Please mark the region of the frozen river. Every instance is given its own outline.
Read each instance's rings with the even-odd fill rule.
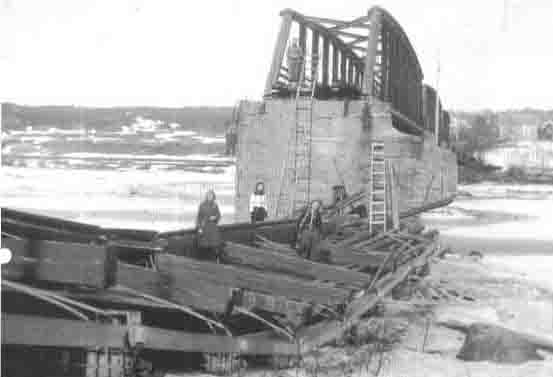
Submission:
[[[442,243],[455,251],[462,252],[478,251],[484,253],[486,262],[503,265],[518,272],[545,287],[553,290],[553,187],[548,185],[515,185],[478,184],[459,187],[460,191],[470,195],[460,195],[448,209],[435,211],[422,217],[426,223],[440,230]]]

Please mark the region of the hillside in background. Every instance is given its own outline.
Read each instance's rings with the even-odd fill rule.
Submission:
[[[222,134],[225,129],[225,121],[231,120],[232,112],[232,107],[194,107],[172,108],[144,107],[120,107],[104,108],[65,106],[27,106],[8,103],[2,105],[2,131],[17,130],[24,130],[28,127],[53,127],[62,129],[93,128],[99,131],[108,131],[121,128],[122,126],[132,124],[136,118],[152,119],[168,125],[172,123],[178,123],[188,130],[200,132],[204,134]]]

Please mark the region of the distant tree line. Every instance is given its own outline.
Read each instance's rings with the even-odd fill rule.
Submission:
[[[509,110],[496,112],[489,110],[474,112],[468,112],[460,111],[452,112],[457,127],[453,129],[450,138],[456,147],[468,153],[472,153],[490,148],[502,142],[506,141],[499,129],[522,127],[524,125],[542,126],[553,120],[553,110],[522,109],[520,110]],[[541,127],[537,129],[537,135],[538,139],[548,139],[551,135],[553,138],[553,126],[551,127]]]
[[[68,106],[25,106],[6,102],[2,107],[2,130],[22,130],[29,126],[46,126],[69,129],[81,126],[93,128],[98,130],[118,128],[124,125],[132,124],[137,116],[159,121],[167,124],[176,123],[180,124],[186,129],[200,131],[211,134],[221,133],[225,132],[225,122],[232,117],[232,107],[193,107],[171,108],[147,107],[119,107],[103,108]]]

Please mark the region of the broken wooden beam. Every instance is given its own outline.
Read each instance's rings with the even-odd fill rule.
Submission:
[[[332,242],[322,241],[319,247],[330,254],[330,259],[333,264],[344,266],[349,266],[353,265],[377,268],[382,262],[384,256],[378,253],[369,253],[362,250],[358,250],[351,247],[338,246]]]
[[[282,254],[277,251],[272,251],[262,250],[244,245],[232,243],[226,243],[225,247],[225,251],[230,258],[229,263],[240,265],[248,266],[266,271],[271,271],[279,273],[283,273],[311,280],[326,281],[334,282],[346,286],[352,286],[356,287],[361,286],[367,282],[370,277],[365,274],[349,270],[343,267],[319,263],[304,259],[298,256],[294,257]],[[360,256],[359,259],[366,261],[372,260],[371,256]]]
[[[332,287],[324,287],[311,281],[302,280],[281,274],[251,270],[235,266],[199,261],[189,258],[176,256],[168,254],[160,254],[156,257],[158,269],[162,273],[169,274],[174,277],[188,281],[191,288],[208,282],[225,287],[239,288],[279,297],[331,306],[341,304],[350,295],[348,290]]]
[[[92,349],[109,348],[126,349],[128,342],[133,346],[140,344],[146,349],[165,351],[191,352],[227,353],[258,355],[269,355],[273,354],[288,355],[297,355],[297,345],[278,339],[260,336],[254,337],[236,337],[222,336],[203,333],[195,333],[137,325],[130,326],[64,319],[25,315],[3,314],[1,319],[2,327],[2,345],[16,345]]]
[[[2,232],[21,237],[32,239],[38,239],[74,242],[90,242],[99,241],[102,234],[100,227],[88,224],[80,223],[72,221],[10,209],[2,208],[1,212]]]
[[[298,332],[297,337],[300,341],[302,353],[306,353],[316,348],[332,341],[340,337],[360,320],[362,316],[375,306],[382,298],[391,293],[392,289],[401,283],[417,268],[424,265],[436,250],[435,243],[431,243],[423,253],[414,259],[399,268],[395,271],[387,274],[376,282],[372,291],[365,291],[362,296],[358,297],[348,305],[344,320],[327,320],[303,329]]]
[[[286,315],[300,315],[310,309],[312,305],[309,303],[297,301],[269,294],[240,289],[232,286],[214,283],[207,279],[198,279],[197,275],[190,277],[186,271],[175,273],[171,271],[161,272],[119,262],[117,276],[117,284],[150,295],[154,296],[199,310],[221,314],[226,314],[231,303],[248,308],[253,308]]]
[[[62,284],[84,286],[98,288],[104,288],[112,284],[115,278],[115,271],[117,266],[116,255],[107,247],[99,245],[39,240],[32,240],[21,238],[3,236],[2,241],[3,247],[9,248],[12,253],[12,260],[2,268],[2,276],[8,279],[18,280],[22,279],[33,281],[39,281]]]

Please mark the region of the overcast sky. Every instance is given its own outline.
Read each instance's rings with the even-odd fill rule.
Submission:
[[[331,1],[313,0],[293,1],[233,0],[166,1],[160,0],[0,0],[0,100],[28,104],[76,104],[102,106],[135,105],[174,106],[231,105],[240,99],[260,99],[280,22],[279,10],[289,7],[309,15],[349,19],[365,14],[372,3],[366,0]],[[382,0],[378,3],[389,10],[404,27],[420,59],[427,82],[435,87],[438,49],[441,63],[440,88],[444,103],[449,109],[512,108],[530,107],[553,108],[553,44],[551,40],[553,17],[553,0],[510,0],[506,19],[504,0],[422,0],[418,1]]]

